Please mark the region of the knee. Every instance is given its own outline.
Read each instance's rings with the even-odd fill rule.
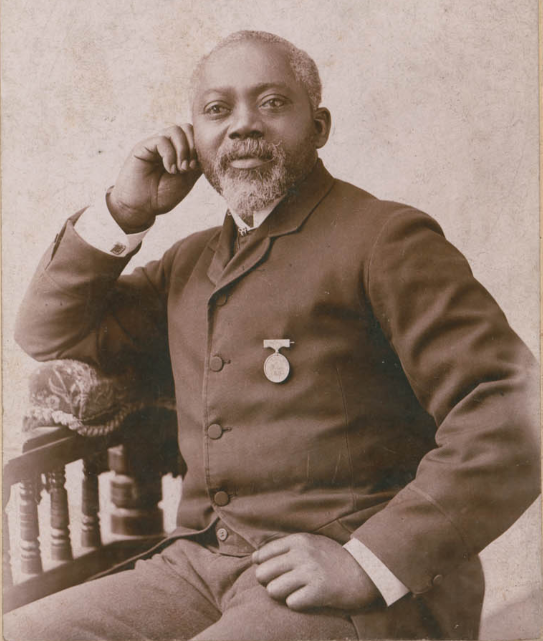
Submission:
[[[38,617],[34,604],[30,604],[8,613],[3,616],[3,636],[6,641],[39,641],[42,637],[45,622]]]
[[[74,614],[74,609],[70,607],[70,602],[66,603],[59,599],[57,593],[12,611],[3,617],[3,636],[6,641],[81,641],[86,637],[81,627],[81,622]],[[99,638],[93,635],[93,639]]]

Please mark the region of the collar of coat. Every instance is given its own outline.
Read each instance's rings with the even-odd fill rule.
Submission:
[[[250,246],[238,252],[232,257],[233,242],[236,232],[236,226],[231,216],[226,216],[222,227],[212,238],[208,244],[208,249],[214,253],[207,274],[216,287],[216,291],[227,285],[251,269],[263,259],[269,248],[272,238],[296,232],[312,212],[331,189],[335,179],[328,172],[319,158],[309,175],[300,183],[281,201],[264,221],[252,234],[253,238]]]

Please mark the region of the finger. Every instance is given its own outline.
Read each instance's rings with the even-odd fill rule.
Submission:
[[[271,581],[281,575],[294,569],[294,565],[292,557],[287,553],[269,559],[257,567],[255,571],[256,578],[262,585],[266,585]]]
[[[292,611],[302,611],[321,606],[322,604],[318,594],[312,586],[308,585],[305,585],[290,593],[286,598],[286,604]]]
[[[158,136],[156,144],[156,151],[160,156],[165,169],[169,174],[176,174],[177,170],[176,155],[174,147],[170,139],[163,136]]]
[[[173,126],[164,131],[162,135],[169,138],[175,150],[177,167],[182,174],[189,169],[190,155],[190,144],[182,128],[178,126]]]
[[[253,553],[252,558],[253,562],[259,564],[279,555],[284,554],[290,550],[291,546],[290,536],[286,536],[269,542]]]
[[[299,573],[295,572],[287,572],[289,573],[283,574],[272,581],[266,586],[267,593],[275,600],[283,601],[293,593],[305,586],[305,582]]]
[[[191,159],[190,164],[191,168],[196,168],[198,164],[197,154],[195,144],[193,125],[189,123],[186,123],[180,126],[185,134],[189,144],[190,158]]]

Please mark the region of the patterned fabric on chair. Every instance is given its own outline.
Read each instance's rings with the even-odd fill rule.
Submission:
[[[161,408],[175,410],[175,402],[173,388],[168,383],[160,385],[149,383],[149,379],[144,380],[135,370],[129,370],[120,375],[111,376],[103,374],[93,366],[79,361],[66,359],[50,361],[39,366],[32,375],[29,382],[30,406],[25,415],[23,429],[28,431],[40,426],[49,426],[54,425],[65,426],[84,436],[100,436],[108,434],[118,428],[128,416],[145,408]]]

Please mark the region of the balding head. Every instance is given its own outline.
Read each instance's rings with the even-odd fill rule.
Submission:
[[[205,56],[198,63],[192,75],[191,82],[191,105],[196,93],[203,69],[207,61],[225,48],[234,46],[239,43],[252,42],[259,42],[280,47],[285,53],[294,76],[299,83],[304,87],[313,111],[319,107],[322,97],[322,86],[318,69],[313,59],[304,51],[298,48],[285,39],[269,32],[244,30],[231,34],[220,42]]]

